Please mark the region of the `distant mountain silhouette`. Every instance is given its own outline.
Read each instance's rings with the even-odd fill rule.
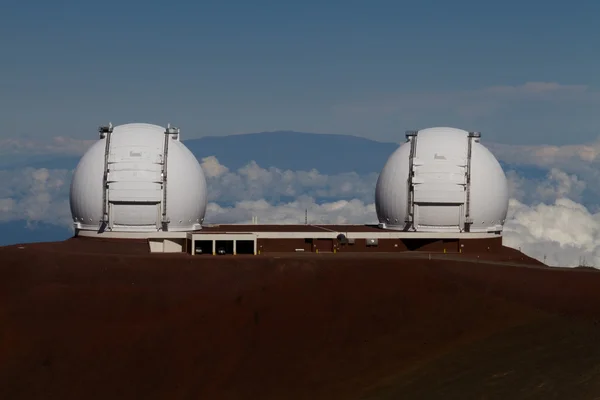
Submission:
[[[213,136],[183,141],[199,159],[210,156],[216,156],[220,163],[233,170],[243,167],[253,160],[262,167],[275,167],[286,170],[306,170],[315,169],[324,174],[335,174],[353,171],[360,174],[365,174],[380,171],[391,153],[399,146],[395,143],[381,142],[349,135],[320,134],[285,131],[269,132],[223,136]]]
[[[379,173],[390,155],[399,147],[400,143],[381,142],[350,135],[320,134],[289,131],[277,131],[223,136],[208,136],[197,139],[183,140],[185,144],[199,160],[205,157],[214,156],[231,170],[236,170],[254,161],[263,168],[274,167],[285,170],[308,170],[315,169],[324,174],[335,174],[347,172],[355,172],[360,174]],[[81,157],[75,156],[39,156],[0,161],[0,169],[13,169],[29,167],[55,169],[75,169]],[[531,166],[521,166],[517,168],[500,161],[504,169],[516,169],[523,175],[529,178],[544,177],[547,173],[547,169]]]

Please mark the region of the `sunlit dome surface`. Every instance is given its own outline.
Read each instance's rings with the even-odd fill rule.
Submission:
[[[199,229],[204,218],[207,205],[207,187],[204,173],[197,159],[179,139],[179,129],[142,123],[132,123],[101,129],[100,140],[91,146],[81,159],[74,173],[70,191],[70,207],[76,230],[81,231],[143,232],[162,231],[187,231]]]
[[[402,144],[389,158],[378,178],[375,194],[376,211],[380,224],[384,227],[390,229],[438,232],[502,232],[508,209],[508,187],[506,177],[498,161],[489,150],[480,143],[479,134],[448,127],[436,127],[407,133],[407,142]]]

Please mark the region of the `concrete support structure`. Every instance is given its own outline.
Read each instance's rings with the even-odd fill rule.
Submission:
[[[190,254],[196,255],[196,250],[200,249],[203,253],[218,254],[218,249],[225,249],[226,254],[239,254],[240,242],[252,242],[253,251],[243,253],[258,255],[268,253],[291,252],[333,253],[344,252],[389,252],[412,251],[434,251],[458,253],[467,252],[493,251],[503,244],[501,235],[494,233],[465,233],[439,232],[435,233],[394,231],[381,229],[362,231],[354,226],[354,231],[346,232],[341,229],[329,229],[321,226],[312,230],[294,231],[293,227],[285,231],[254,231],[255,225],[237,226],[237,231],[247,227],[247,231],[234,232],[213,230],[209,227],[200,232],[192,232],[187,234]],[[211,248],[210,252],[203,248],[203,243],[210,243]]]
[[[148,241],[149,251],[153,253],[172,253],[183,252],[193,255],[207,254],[212,255],[219,255],[221,250],[230,255],[255,255],[290,252],[300,253],[380,252],[426,251],[456,253],[491,252],[499,250],[502,245],[502,236],[496,233],[464,232],[460,233],[448,232],[408,232],[382,229],[357,225],[320,226],[304,225],[293,226],[275,225],[271,226],[251,225],[229,225],[227,226],[207,226],[202,231],[188,232],[157,231],[151,234],[144,232],[106,232],[99,234],[89,231],[78,231],[78,236],[109,238],[118,239],[144,239]]]

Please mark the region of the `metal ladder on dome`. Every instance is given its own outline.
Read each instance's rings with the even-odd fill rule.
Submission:
[[[98,233],[103,233],[106,229],[109,224],[108,205],[108,194],[109,158],[111,142],[111,138],[113,130],[113,126],[110,122],[108,126],[102,126],[98,128],[100,139],[106,139],[104,155],[104,166],[102,188],[103,188],[102,192],[103,196],[102,201],[102,217],[99,228]]]
[[[410,143],[409,168],[409,173],[407,185],[408,186],[407,195],[407,213],[406,215],[404,231],[413,230],[417,229],[414,225],[414,188],[413,179],[414,175],[413,162],[416,154],[418,131],[414,130],[410,130],[405,133],[407,141],[411,142]]]
[[[176,140],[179,138],[180,130],[179,128],[171,127],[170,123],[166,127],[164,134],[164,140],[162,162],[162,168],[161,172],[162,180],[162,193],[161,216],[161,227],[162,231],[168,231],[168,226],[170,221],[167,215],[167,170],[167,166],[169,146],[169,139],[172,138]]]
[[[470,232],[470,228],[473,223],[470,213],[470,206],[471,198],[470,200],[471,184],[471,169],[472,151],[472,147],[473,141],[478,140],[481,136],[481,132],[469,132],[468,135],[467,165],[466,172],[466,183],[465,188],[466,194],[465,215],[464,228],[464,232]]]

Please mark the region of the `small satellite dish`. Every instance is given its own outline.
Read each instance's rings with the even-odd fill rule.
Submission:
[[[340,233],[337,237],[338,242],[342,243],[343,244],[348,243],[347,237],[343,234]]]

